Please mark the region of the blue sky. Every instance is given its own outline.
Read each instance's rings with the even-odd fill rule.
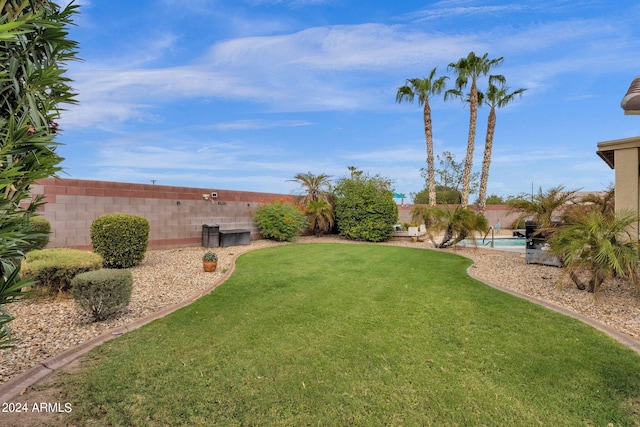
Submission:
[[[408,195],[425,187],[421,172],[426,156],[421,106],[395,102],[396,91],[408,78],[425,77],[434,66],[441,75],[447,74],[447,65],[472,52],[505,59],[496,72],[505,76],[511,89],[526,88],[524,96],[498,112],[488,193],[509,195],[562,184],[571,189],[602,190],[614,181],[614,174],[596,154],[597,142],[639,135],[640,116],[625,116],[619,104],[633,78],[640,74],[640,6],[635,0],[501,1],[459,0],[428,1],[282,0],[83,0],[69,37],[79,42],[82,61],[67,64],[80,104],[68,107],[60,119],[64,177],[168,185],[288,193],[298,188],[290,179],[299,172],[326,173],[336,178],[346,175],[348,165],[393,179],[395,190]],[[461,161],[466,148],[469,113],[461,101],[432,100],[435,152],[451,151]],[[479,110],[474,169],[480,169],[488,111],[486,107]]]

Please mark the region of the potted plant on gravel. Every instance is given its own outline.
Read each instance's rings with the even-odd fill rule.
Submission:
[[[213,272],[216,270],[217,266],[217,262],[218,258],[217,254],[211,251],[206,251],[203,256],[202,261],[203,259],[203,267],[205,272]]]

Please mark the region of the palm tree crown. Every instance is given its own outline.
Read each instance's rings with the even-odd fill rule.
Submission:
[[[331,195],[331,185],[330,180],[331,176],[324,174],[315,175],[310,172],[305,173],[299,173],[295,175],[293,180],[288,180],[290,181],[299,183],[301,188],[301,192],[298,197],[298,205],[306,206],[310,201],[323,200],[330,203]]]

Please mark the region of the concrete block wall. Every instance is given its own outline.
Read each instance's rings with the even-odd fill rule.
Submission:
[[[46,203],[40,213],[45,218],[51,222],[52,230],[49,247],[66,247],[91,249],[89,230],[94,219],[108,213],[124,213],[146,217],[150,224],[149,249],[160,249],[201,245],[202,224],[218,224],[221,229],[249,229],[253,238],[259,238],[258,228],[250,217],[260,205],[289,195],[270,193],[247,192],[210,188],[195,188],[85,180],[48,178],[39,181],[32,188],[32,195],[44,194]],[[216,191],[218,198],[206,200],[202,196]]]
[[[149,249],[161,249],[201,245],[202,225],[218,224],[221,229],[250,229],[252,240],[259,237],[258,229],[251,217],[258,207],[275,199],[286,198],[291,195],[272,193],[249,192],[210,188],[196,188],[86,180],[46,178],[32,187],[32,195],[44,194],[46,203],[40,213],[51,222],[52,233],[48,247],[65,247],[91,249],[90,228],[92,221],[107,213],[126,213],[145,217],[150,224]],[[517,215],[509,211],[508,206],[498,205],[488,205],[486,214],[489,224],[494,226],[499,218],[503,229],[509,229]],[[411,222],[411,211],[415,205],[399,205],[399,223]],[[216,191],[218,198],[205,200],[202,195]]]

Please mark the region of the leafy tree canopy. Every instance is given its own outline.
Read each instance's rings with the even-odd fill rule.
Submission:
[[[21,296],[20,289],[29,283],[19,278],[20,263],[29,244],[35,237],[29,227],[29,221],[42,201],[41,197],[34,198],[25,208],[22,202],[30,198],[30,188],[36,180],[52,176],[61,169],[59,165],[63,159],[55,152],[57,144],[54,140],[58,130],[57,120],[63,103],[73,103],[75,94],[70,86],[70,81],[65,75],[65,62],[75,59],[77,43],[68,39],[66,27],[72,24],[72,18],[77,8],[73,3],[62,9],[55,1],[36,0],[0,0],[0,66],[0,182],[0,297],[0,348],[9,344],[9,333],[7,324],[12,318],[3,306]]]
[[[388,240],[393,235],[393,225],[397,223],[398,217],[398,211],[397,206],[393,199],[393,194],[390,180],[379,175],[370,176],[352,167],[350,177],[339,178],[335,186],[335,204],[336,221],[340,235],[356,240],[363,240],[375,242]]]

